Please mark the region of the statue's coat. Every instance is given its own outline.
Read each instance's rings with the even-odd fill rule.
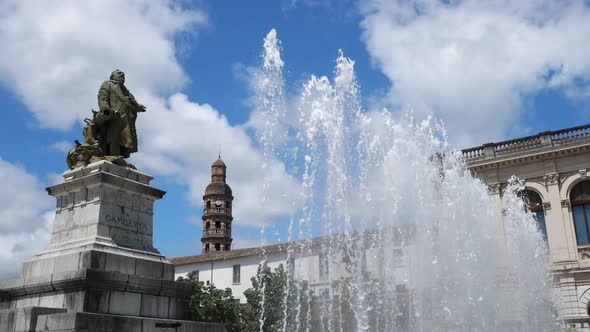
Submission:
[[[140,107],[133,96],[124,85],[112,80],[104,82],[101,86],[98,95],[98,103],[100,111],[109,109],[115,113],[110,120],[104,124],[109,127],[106,130],[106,142],[110,145],[119,145],[125,148],[124,156],[127,157],[131,153],[138,152],[137,140],[137,136],[135,123],[137,118],[137,112]]]

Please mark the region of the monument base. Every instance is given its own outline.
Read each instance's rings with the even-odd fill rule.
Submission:
[[[0,282],[0,332],[47,331],[142,331],[224,331],[224,326],[217,324],[204,324],[186,321],[192,285],[174,281],[174,266],[153,247],[153,202],[163,197],[164,192],[149,185],[152,178],[148,175],[129,168],[103,161],[64,173],[64,183],[47,188],[48,193],[57,198],[56,215],[49,247],[24,264],[21,279]]]
[[[45,315],[40,315],[34,331],[55,332],[143,332],[163,332],[167,331],[184,332],[220,332],[225,331],[222,325],[199,322],[176,320],[145,318],[130,316],[123,316],[99,314],[77,312],[75,313],[64,313]]]

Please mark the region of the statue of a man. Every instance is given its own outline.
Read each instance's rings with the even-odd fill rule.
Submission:
[[[87,143],[92,143],[93,139],[97,139],[101,151],[106,156],[120,156],[127,159],[131,153],[138,151],[137,136],[135,123],[137,118],[137,113],[146,111],[145,107],[137,102],[134,97],[124,85],[125,79],[125,75],[121,70],[116,70],[111,73],[110,79],[102,84],[98,93],[98,99],[99,111],[94,116],[92,122],[93,123],[92,132],[85,134]]]

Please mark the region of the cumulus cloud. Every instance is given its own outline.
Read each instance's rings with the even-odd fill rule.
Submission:
[[[65,153],[69,152],[69,151],[74,145],[72,142],[64,140],[60,141],[58,141],[51,144],[50,147],[51,148],[58,151]]]
[[[210,180],[210,165],[217,157],[218,147],[222,147],[222,156],[228,166],[228,178],[236,196],[234,211],[237,225],[258,226],[272,221],[273,217],[288,213],[290,204],[286,194],[295,192],[296,183],[287,175],[281,163],[276,161],[265,163],[260,152],[242,127],[230,125],[220,111],[207,104],[190,101],[188,96],[180,92],[187,78],[176,57],[179,35],[194,34],[207,24],[207,15],[201,11],[182,7],[179,2],[171,0],[95,1],[46,1],[40,2],[11,0],[0,3],[0,45],[9,45],[0,50],[0,78],[5,87],[20,97],[42,126],[55,129],[69,129],[75,122],[91,115],[90,108],[96,107],[98,86],[117,67],[126,72],[126,84],[140,102],[147,106],[148,112],[140,114],[137,124],[140,142],[140,152],[131,159],[142,170],[158,176],[167,176],[188,186],[190,202],[201,205],[204,188]],[[261,209],[260,192],[265,174],[269,174],[271,184],[265,209]],[[56,142],[52,147],[66,149],[66,142]]]
[[[54,214],[50,210],[54,204],[49,196],[43,190],[43,185],[35,176],[30,174],[23,168],[0,159],[0,182],[5,190],[0,191],[0,279],[13,278],[17,277],[21,267],[20,263],[45,247],[49,241],[50,229]]]
[[[32,111],[41,126],[56,129],[68,129],[77,121],[89,116],[90,108],[97,108],[97,89],[102,81],[107,79],[111,71],[117,68],[124,70],[132,81],[135,88],[150,91],[172,91],[182,86],[186,77],[176,58],[174,36],[180,33],[189,33],[206,23],[206,15],[200,11],[183,9],[173,1],[153,0],[118,1],[114,0],[86,1],[65,0],[33,1],[8,0],[0,2],[0,45],[3,45],[0,58],[0,79],[2,83],[20,97],[25,105]]]
[[[236,225],[259,226],[264,223],[269,223],[276,217],[287,214],[291,209],[291,203],[297,190],[297,182],[286,173],[283,164],[277,161],[265,161],[260,152],[241,126],[232,127],[224,116],[208,104],[200,104],[190,101],[186,95],[178,92],[167,99],[145,95],[141,101],[151,106],[149,112],[139,119],[138,125],[142,131],[142,144],[139,152],[132,158],[139,168],[157,174],[178,176],[183,182],[189,183],[191,202],[201,205],[204,189],[210,180],[211,165],[217,158],[220,146],[222,151],[222,157],[228,168],[228,181],[235,195],[233,214],[236,218]],[[266,176],[268,180],[268,199],[262,209],[262,186]]]
[[[390,102],[398,106],[409,106],[417,112],[435,113],[445,121],[456,143],[469,144],[500,139],[517,122],[524,109],[524,98],[543,89],[562,89],[568,95],[574,97],[588,96],[587,84],[579,85],[590,80],[590,45],[587,41],[587,33],[590,29],[590,8],[582,1],[527,0],[523,1],[441,1],[431,0],[397,1],[373,0],[361,3],[364,18],[362,22],[363,36],[367,48],[375,63],[391,81]]]

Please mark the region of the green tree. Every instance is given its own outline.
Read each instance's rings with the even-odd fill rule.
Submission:
[[[242,326],[242,331],[249,332],[275,332],[279,331],[292,332],[307,331],[310,323],[310,308],[311,294],[307,282],[299,281],[287,274],[282,264],[273,271],[266,265],[259,266],[256,276],[251,279],[253,287],[244,292],[248,304],[242,308],[244,326]]]
[[[237,301],[233,299],[232,292],[230,288],[223,290],[217,288],[211,284],[206,286],[197,280],[194,272],[190,272],[186,278],[180,277],[177,280],[193,284],[193,293],[190,299],[189,311],[190,313],[190,319],[196,321],[220,323],[224,324],[229,332],[236,332],[243,331],[240,326],[242,325],[242,315],[240,305]]]
[[[309,289],[308,282],[304,280],[298,280],[289,275],[289,281],[286,305],[286,321],[285,332],[293,332],[308,331],[311,324],[311,304],[313,299],[311,290]]]

